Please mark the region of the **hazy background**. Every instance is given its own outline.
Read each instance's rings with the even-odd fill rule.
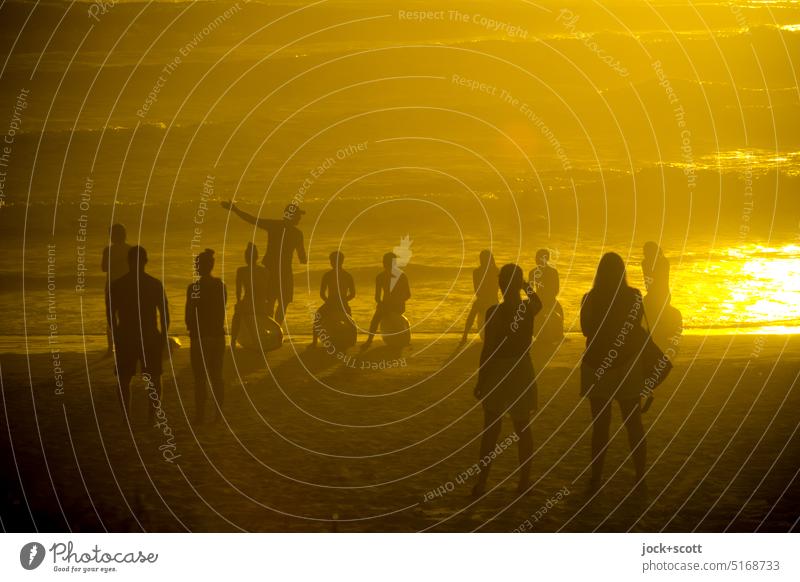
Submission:
[[[765,327],[790,332],[800,326],[800,196],[800,105],[796,59],[800,45],[800,8],[788,2],[533,2],[492,0],[487,2],[119,2],[104,8],[85,2],[3,2],[0,6],[0,130],[11,140],[0,212],[2,310],[0,327],[7,336],[47,334],[47,244],[56,244],[55,296],[60,334],[103,333],[101,253],[112,221],[125,223],[131,243],[140,242],[151,252],[150,272],[166,280],[178,333],[182,333],[182,298],[191,274],[191,253],[209,245],[221,254],[217,269],[231,288],[246,242],[253,237],[263,251],[264,236],[220,209],[219,200],[233,198],[249,211],[276,218],[294,196],[308,212],[302,224],[311,261],[306,270],[297,269],[296,301],[287,318],[292,331],[306,334],[329,252],[341,246],[360,292],[352,307],[359,325],[365,325],[372,308],[372,286],[382,255],[408,234],[414,241],[409,273],[413,296],[407,315],[419,331],[459,330],[471,296],[471,271],[482,248],[492,248],[499,262],[516,261],[529,271],[537,247],[550,246],[562,278],[562,300],[569,325],[603,251],[615,250],[631,261],[630,279],[641,287],[641,243],[658,240],[672,262],[674,300],[691,329]],[[89,287],[81,303],[75,291],[80,214],[87,216]],[[412,20],[405,12],[442,10],[426,21]],[[21,129],[9,136],[16,105]],[[191,249],[193,228],[200,226],[199,247]],[[202,195],[207,176],[213,176],[213,193]],[[458,80],[485,84],[472,90]],[[20,110],[18,94],[29,91]]]

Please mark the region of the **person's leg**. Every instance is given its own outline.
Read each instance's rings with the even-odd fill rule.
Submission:
[[[481,470],[478,475],[478,480],[472,492],[474,496],[481,496],[485,491],[490,469],[493,459],[493,453],[496,446],[502,425],[502,413],[498,413],[494,411],[490,411],[484,408],[484,428],[481,441],[480,450],[479,466]]]
[[[105,289],[105,307],[107,326],[106,330],[107,344],[107,355],[111,355],[113,352],[112,321],[112,316],[110,302],[109,286],[107,282]]]
[[[466,343],[468,339],[468,335],[474,323],[475,319],[478,314],[477,304],[474,301],[469,312],[467,318],[461,341],[462,343]]]
[[[609,439],[611,412],[611,404],[612,400],[598,397],[589,397],[592,415],[591,471],[592,472],[590,489],[594,490],[598,489],[602,482],[602,475],[605,457]]]
[[[533,452],[533,443],[530,418],[519,418],[514,420],[514,425],[515,431],[519,439],[518,446],[519,461],[520,469],[518,489],[520,493],[525,492],[528,488],[530,480],[530,474]]]
[[[223,372],[224,350],[225,346],[224,337],[219,338],[214,338],[210,346],[211,349],[209,354],[210,358],[209,372],[215,405],[215,420],[220,420],[224,402],[224,389]]]
[[[377,305],[377,306],[369,327],[368,335],[367,339],[363,345],[365,348],[372,344],[375,335],[377,331],[381,321],[383,312],[381,304]]]
[[[158,370],[150,374],[150,381],[152,385],[150,389],[154,392],[157,398],[155,401],[148,399],[148,422],[152,427],[155,423],[156,408],[164,405],[163,401],[161,381],[161,371]]]
[[[201,338],[192,338],[190,341],[190,359],[194,382],[195,400],[195,404],[194,423],[199,425],[204,421],[205,415],[205,405],[207,397],[207,393],[206,372],[201,349]]]
[[[241,325],[241,314],[240,312],[241,308],[238,303],[233,315],[231,323],[230,342],[231,349],[236,349],[236,344],[238,336],[240,331]]]
[[[619,402],[623,417],[627,433],[636,475],[637,484],[643,482],[645,474],[646,462],[646,438],[642,422],[639,399],[626,400]]]
[[[286,310],[288,303],[284,301],[283,297],[279,297],[277,301],[274,318],[279,325],[283,326]]]
[[[120,374],[118,376],[118,396],[124,417],[129,420],[130,404],[130,383],[132,379],[132,375],[128,374],[124,375]]]

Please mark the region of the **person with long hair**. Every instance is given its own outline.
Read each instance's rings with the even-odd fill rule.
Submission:
[[[484,495],[491,465],[494,458],[504,414],[511,416],[518,439],[519,472],[518,493],[525,493],[529,489],[530,473],[533,451],[533,443],[531,431],[531,414],[537,407],[537,389],[534,369],[530,353],[533,336],[534,318],[541,308],[541,302],[524,278],[522,269],[515,264],[507,264],[500,269],[498,279],[502,302],[489,308],[486,313],[485,336],[475,394],[481,401],[484,413],[484,428],[480,448],[480,471],[477,484],[473,487],[473,496]],[[527,297],[521,298],[524,290]]]
[[[461,341],[462,345],[467,342],[469,332],[477,318],[479,331],[484,325],[484,315],[490,306],[497,304],[498,294],[497,282],[499,273],[493,254],[490,250],[482,250],[479,256],[479,265],[473,272],[474,301],[468,314]]]
[[[640,402],[643,385],[643,372],[638,353],[641,347],[643,305],[641,291],[628,285],[624,261],[618,254],[609,252],[602,256],[598,266],[592,289],[583,297],[580,318],[582,331],[587,340],[581,368],[581,394],[589,400],[592,414],[591,475],[589,493],[593,495],[601,488],[604,462],[609,440],[612,401],[616,400],[621,410],[627,434],[636,475],[636,487],[642,490],[645,486],[646,442],[642,422]]]

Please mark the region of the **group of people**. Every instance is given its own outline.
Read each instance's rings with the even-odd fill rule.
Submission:
[[[519,470],[518,488],[521,493],[529,489],[533,444],[530,426],[537,403],[536,375],[531,357],[535,330],[538,338],[548,326],[546,320],[539,326],[535,320],[543,314],[549,318],[562,309],[556,299],[559,289],[558,272],[548,264],[549,252],[542,250],[537,253],[537,266],[525,281],[522,268],[515,264],[507,264],[498,270],[489,251],[481,253],[480,266],[474,272],[475,299],[462,340],[465,341],[474,319],[484,309],[484,338],[475,395],[482,403],[485,418],[479,455],[486,467],[479,475],[472,494],[479,496],[484,494],[503,416],[510,414],[518,438]],[[591,473],[588,492],[593,495],[601,488],[604,463],[609,440],[612,402],[616,401],[622,413],[636,476],[635,487],[640,493],[645,489],[646,457],[646,439],[641,417],[652,399],[652,392],[645,391],[645,370],[640,356],[652,330],[646,320],[646,302],[639,290],[629,285],[624,261],[620,255],[610,252],[603,255],[599,263],[591,290],[583,296],[580,313],[581,330],[586,340],[581,366],[581,395],[588,400],[592,416]],[[643,271],[649,298],[655,293],[654,304],[669,303],[669,262],[656,243],[648,242],[644,248]],[[498,290],[503,298],[496,302]]]
[[[525,280],[523,269],[514,263],[498,268],[490,250],[480,253],[480,263],[473,273],[474,298],[462,337],[464,343],[476,319],[484,337],[475,396],[483,403],[484,427],[480,448],[480,459],[492,459],[505,413],[511,415],[519,446],[519,488],[522,493],[529,488],[533,445],[530,420],[537,407],[536,373],[530,356],[535,333],[549,342],[563,335],[563,314],[557,299],[560,279],[547,250],[537,251],[536,266]],[[612,403],[616,400],[622,412],[636,475],[636,487],[645,487],[646,444],[641,404],[643,370],[636,354],[643,333],[644,301],[639,290],[629,285],[623,259],[617,253],[606,253],[600,260],[592,289],[583,297],[579,319],[586,344],[581,367],[581,394],[589,400],[592,417],[590,492],[601,488],[605,452],[608,446]],[[130,384],[138,363],[159,398],[163,348],[167,345],[170,321],[167,299],[160,281],[146,273],[147,253],[143,247],[127,245],[124,226],[117,224],[111,228],[111,244],[103,251],[102,268],[107,274],[106,307],[110,353],[115,355],[121,405],[127,417],[130,409]],[[297,226],[303,213],[294,203],[286,207],[282,220],[256,218],[227,201],[222,206],[268,234],[266,252],[259,266],[257,247],[250,242],[245,252],[245,265],[236,272],[236,306],[231,327],[230,347],[234,349],[243,325],[255,312],[263,310],[280,324],[293,297],[292,261],[295,253],[303,265],[307,260],[302,233]],[[204,422],[209,385],[218,419],[224,399],[223,368],[227,293],[224,282],[213,275],[214,251],[208,248],[195,257],[195,277],[186,290],[185,323],[190,335],[190,359],[195,382],[195,422]],[[376,308],[364,346],[369,347],[384,317],[403,314],[411,293],[407,275],[396,266],[397,255],[390,252],[383,255],[383,269],[375,279]],[[344,255],[336,250],[329,255],[331,269],[322,276],[320,295],[323,301],[316,318],[351,315],[350,302],[357,295],[353,278],[343,267]],[[655,243],[646,243],[642,267],[648,294],[659,304],[669,304],[669,263]],[[483,495],[489,474],[489,467],[479,473],[473,494]],[[560,321],[552,333],[545,333],[550,318]],[[319,340],[315,326],[312,345]]]
[[[151,399],[159,402],[162,396],[161,381],[163,352],[169,344],[170,315],[167,298],[161,281],[146,272],[148,260],[147,250],[140,246],[131,246],[126,243],[125,228],[117,223],[112,227],[111,243],[103,252],[102,268],[108,275],[105,293],[108,330],[108,353],[114,355],[121,407],[125,416],[129,417],[131,396],[130,385],[138,365],[148,384]],[[219,418],[224,398],[223,363],[225,348],[225,309],[228,292],[222,280],[212,275],[215,261],[213,249],[206,249],[195,257],[195,277],[186,289],[185,324],[190,336],[190,360],[195,382],[195,423],[204,422],[209,384],[216,404],[214,417]],[[152,423],[157,406],[148,406],[148,422]]]

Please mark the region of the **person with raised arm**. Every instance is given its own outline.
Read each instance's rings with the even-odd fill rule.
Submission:
[[[306,264],[307,260],[302,231],[297,227],[304,212],[293,202],[286,206],[281,219],[260,218],[241,210],[231,201],[222,201],[222,207],[232,212],[246,222],[267,231],[267,246],[261,263],[267,270],[266,299],[268,315],[282,325],[284,321],[287,307],[293,300],[293,292],[294,286],[292,266],[293,257],[296,253],[301,264]]]

